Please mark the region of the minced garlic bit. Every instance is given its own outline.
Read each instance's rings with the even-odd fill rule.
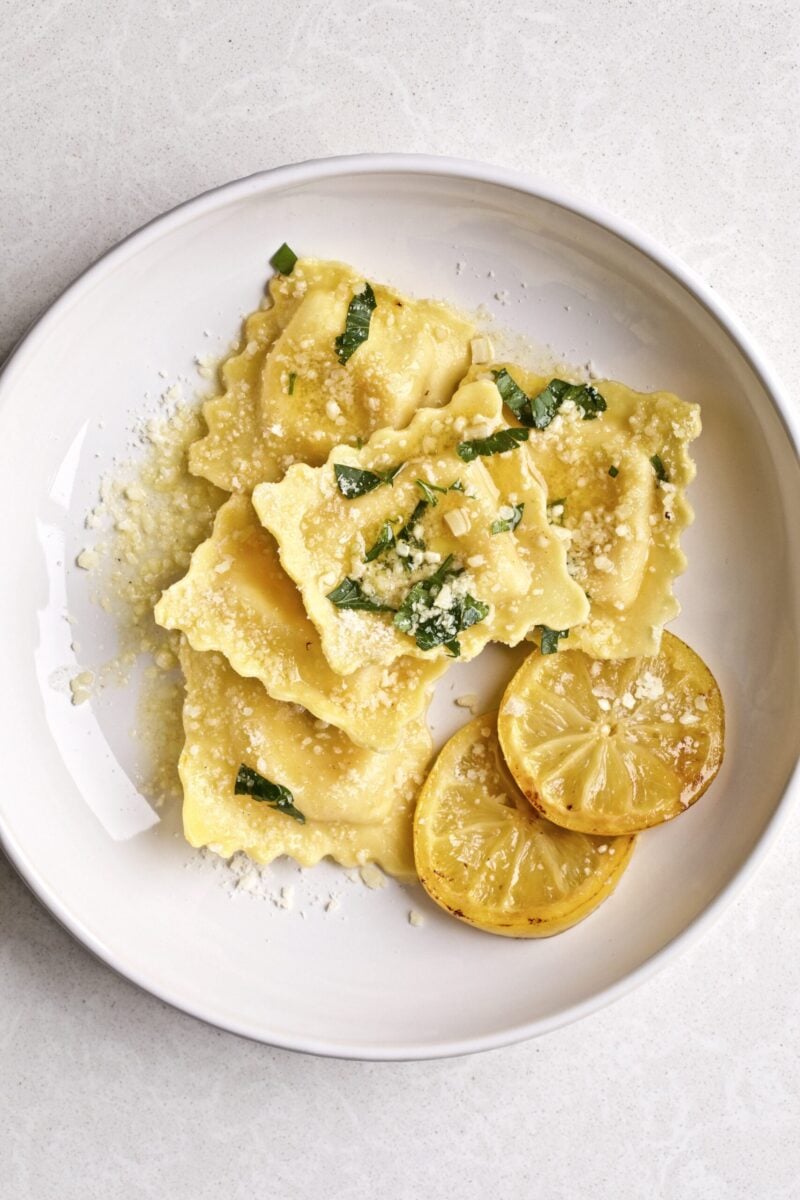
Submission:
[[[410,925],[414,927],[419,927],[425,924],[425,920],[424,915],[417,910],[411,909],[408,914],[408,920]]]
[[[474,693],[467,693],[455,698],[454,703],[459,707],[467,709],[474,714],[479,706],[480,702],[479,696]]]

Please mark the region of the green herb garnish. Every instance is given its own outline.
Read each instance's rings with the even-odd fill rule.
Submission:
[[[364,561],[366,563],[374,561],[376,559],[395,542],[395,536],[391,521],[386,521],[381,528],[380,532],[377,539],[365,556]]]
[[[337,486],[341,494],[347,499],[353,499],[366,494],[381,486],[392,484],[404,464],[399,465],[386,472],[375,472],[336,463],[334,469]]]
[[[598,414],[606,409],[606,402],[598,390],[588,384],[573,384],[557,379],[551,380],[545,388],[534,397],[529,397],[519,386],[507,370],[503,369],[493,372],[497,387],[504,402],[514,413],[523,425],[530,428],[543,429],[550,424],[559,408],[569,399],[581,410],[585,420],[596,418]]]
[[[512,510],[512,516],[507,518],[499,517],[490,525],[490,534],[493,535],[508,531],[513,531],[519,524],[522,518],[524,507],[524,502],[517,505],[514,504],[506,506]]]
[[[456,448],[459,456],[464,462],[470,462],[480,456],[487,456],[504,453],[516,449],[520,443],[529,440],[529,430],[513,427],[499,430],[488,437],[463,442],[458,444]]]
[[[541,637],[540,646],[542,654],[551,654],[557,652],[559,640],[569,636],[569,629],[565,630],[555,630],[543,625],[539,626],[541,633]]]
[[[551,381],[559,383],[561,389],[560,406],[571,400],[581,412],[584,420],[594,419],[607,408],[606,401],[596,388],[589,384],[568,384],[563,381]]]
[[[409,518],[395,536],[395,541],[398,547],[402,545],[415,548],[421,551],[425,551],[425,545],[422,539],[413,532],[415,528],[430,505],[428,500],[423,499],[418,502]],[[412,565],[408,555],[400,554],[405,570],[410,570]]]
[[[344,332],[335,339],[335,347],[338,359],[342,365],[346,364],[352,355],[369,336],[371,316],[376,307],[376,300],[372,287],[366,282],[362,291],[354,295],[349,303]]]
[[[608,471],[608,475],[613,478],[617,477],[619,473],[619,469],[613,464]]]
[[[428,504],[435,508],[438,503],[435,493],[445,494],[449,492],[464,492],[464,488],[463,483],[459,480],[454,481],[451,485],[444,487],[430,483],[418,478],[416,482]]]
[[[503,401],[526,426],[533,426],[531,410],[531,399],[519,386],[507,370],[505,368],[493,372],[496,385]]]
[[[326,596],[333,604],[342,609],[358,610],[374,612],[395,612],[396,610],[374,598],[369,596],[364,592],[360,583],[347,576],[335,589]]]
[[[295,806],[292,792],[284,786],[273,783],[248,766],[240,764],[233,789],[236,795],[246,795],[255,800],[264,802],[274,809],[283,813],[304,824],[306,819],[303,813]]]
[[[296,373],[290,373],[288,377],[288,394],[289,396],[293,395],[296,381],[297,377]]]
[[[413,636],[419,649],[428,650],[443,644],[453,658],[461,655],[457,634],[486,618],[489,612],[488,606],[468,595],[456,597],[448,607],[436,607],[434,603],[445,585],[463,573],[463,568],[452,568],[453,556],[449,555],[436,571],[430,577],[417,583],[410,589],[394,619],[394,627]]]
[[[656,477],[659,482],[669,482],[669,477],[662,461],[658,454],[655,454],[649,459],[655,471]]]
[[[564,511],[566,503],[566,498],[560,498],[547,503],[547,517],[549,522],[563,527]],[[557,508],[561,511],[556,512]]]
[[[290,275],[292,272],[297,261],[297,256],[291,248],[284,242],[273,255],[270,260],[270,263],[277,272],[283,275]]]

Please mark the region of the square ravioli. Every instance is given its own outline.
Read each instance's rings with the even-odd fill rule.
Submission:
[[[209,433],[190,449],[190,469],[229,491],[250,492],[258,482],[278,480],[295,460],[320,466],[335,445],[367,439],[379,427],[403,428],[420,405],[436,407],[446,404],[468,366],[473,324],[443,303],[411,299],[378,284],[371,285],[375,306],[368,319],[368,335],[344,360],[337,343],[346,329],[351,302],[366,284],[363,276],[344,264],[300,258],[289,275],[278,275],[268,284],[272,307],[253,314],[246,320],[242,349],[221,366],[223,394],[206,402],[203,410]]]
[[[603,380],[591,385],[604,399],[606,408],[588,421],[576,403],[564,402],[545,429],[532,429],[526,448],[547,486],[550,518],[566,546],[570,572],[590,599],[589,619],[558,644],[564,649],[581,649],[596,658],[624,658],[658,653],[663,626],[681,610],[673,591],[673,579],[686,568],[679,537],[694,517],[684,492],[696,473],[687,445],[701,433],[700,408],[666,392],[640,394],[617,382]],[[550,380],[509,365],[505,369],[529,397],[537,397]]]
[[[240,678],[221,654],[195,652],[184,641],[180,660],[186,679],[184,722],[186,739],[178,767],[184,791],[183,819],[185,836],[192,846],[208,846],[226,858],[241,850],[258,863],[268,863],[280,855],[288,855],[307,868],[327,856],[348,867],[375,862],[393,876],[414,877],[412,826],[414,804],[431,757],[432,743],[423,719],[408,725],[401,749],[382,755],[355,746],[343,733],[320,722],[299,706],[271,699],[257,680]],[[295,812],[304,816],[304,822],[264,801],[235,793],[234,786],[242,764],[289,793]]]
[[[342,730],[358,745],[381,752],[395,748],[407,724],[421,716],[427,708],[434,683],[448,664],[404,656],[389,666],[370,665],[346,677],[334,673],[323,654],[319,634],[307,616],[297,588],[281,566],[274,538],[261,525],[247,496],[233,496],[219,509],[211,537],[195,550],[187,575],[167,590],[156,607],[156,620],[166,628],[181,630],[196,651],[221,651],[239,675],[257,678],[274,699],[301,704],[316,716]]]
[[[276,538],[283,567],[299,587],[307,613],[319,632],[324,653],[333,670],[345,676],[368,664],[389,664],[406,654],[424,658],[473,657],[491,640],[515,646],[537,623],[560,628],[585,620],[589,608],[581,587],[568,575],[564,545],[547,521],[544,491],[518,438],[508,434],[497,387],[486,381],[463,386],[444,410],[420,409],[405,431],[380,430],[362,449],[338,446],[323,467],[295,464],[280,483],[263,483],[254,490],[253,503],[260,520]]]

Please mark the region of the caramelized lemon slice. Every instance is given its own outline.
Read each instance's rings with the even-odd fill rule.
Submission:
[[[414,852],[419,879],[433,900],[452,915],[480,929],[505,936],[542,937],[561,932],[589,914],[611,893],[628,862],[635,838],[602,839],[564,830],[535,814],[505,768],[497,737],[495,714],[474,719],[449,740],[441,752],[420,794],[414,822]]]
[[[580,651],[531,655],[512,679],[502,701],[497,727],[503,751],[515,780],[538,812],[567,829],[608,836],[636,832],[678,816],[701,796],[716,775],[723,757],[724,709],[717,683],[700,657],[678,638],[665,632],[659,654],[649,657],[596,662]]]

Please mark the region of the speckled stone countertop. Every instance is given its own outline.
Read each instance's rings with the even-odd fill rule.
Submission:
[[[788,0],[730,0],[709,5],[571,0],[540,6],[504,0],[394,0],[358,7],[336,0],[240,0],[230,6],[205,0],[38,0],[3,7],[2,204],[4,241],[0,354],[78,272],[127,232],[180,201],[223,181],[287,161],[332,154],[391,150],[458,155],[524,169],[634,222],[685,259],[734,307],[786,383],[799,372],[800,242],[797,236],[800,102],[800,10]],[[424,1064],[358,1064],[302,1057],[239,1040],[178,1013],[120,979],[69,938],[0,860],[0,1194],[15,1199],[211,1197],[413,1197],[695,1200],[792,1200],[800,1194],[800,921],[800,813],[795,814],[754,882],[699,945],[633,994],[589,1019],[533,1042],[467,1059]]]

